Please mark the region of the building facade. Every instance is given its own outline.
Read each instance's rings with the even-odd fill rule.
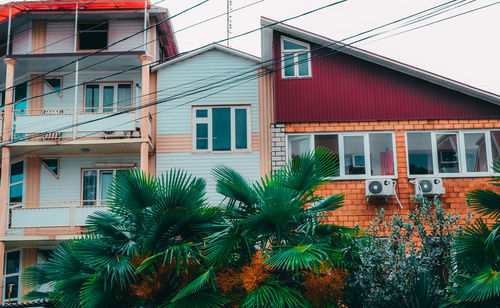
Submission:
[[[267,150],[271,159],[260,162],[265,170],[279,169],[289,159],[320,146],[328,148],[337,155],[339,168],[338,176],[321,190],[326,194],[345,193],[345,206],[333,213],[330,219],[334,223],[347,226],[359,225],[367,227],[376,214],[376,208],[383,208],[389,213],[396,211],[407,214],[413,206],[410,196],[417,193],[430,196],[437,195],[448,211],[465,214],[469,211],[466,204],[465,194],[474,189],[486,187],[494,174],[492,166],[494,160],[500,158],[500,97],[496,95],[445,78],[302,30],[263,18],[261,24],[268,27],[262,32],[262,62],[269,75],[265,87],[270,93],[260,104],[272,110],[273,116],[264,125],[269,125],[271,142]]]
[[[1,98],[3,107],[2,124],[2,161],[0,193],[0,266],[2,270],[2,303],[19,301],[29,290],[21,288],[20,277],[24,268],[44,260],[56,243],[82,234],[86,219],[89,214],[106,207],[107,190],[114,174],[126,168],[139,168],[150,173],[155,173],[156,119],[156,108],[152,103],[156,98],[156,73],[150,73],[150,66],[167,60],[178,53],[167,10],[143,1],[49,1],[10,3],[0,7],[0,39],[3,64],[0,70]]]

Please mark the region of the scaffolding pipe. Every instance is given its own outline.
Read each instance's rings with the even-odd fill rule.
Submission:
[[[79,61],[76,61],[75,68],[75,87],[74,102],[73,123],[73,140],[75,140],[77,136],[76,123],[76,122],[78,118],[78,98],[79,70]],[[79,2],[78,0],[76,4],[75,15],[74,37],[74,53],[76,54],[77,50],[77,46],[78,24],[78,16]]]
[[[143,28],[144,32],[143,39],[145,53],[148,54],[147,45],[147,30],[146,32],[147,26],[147,6],[148,0],[144,0],[144,23]]]

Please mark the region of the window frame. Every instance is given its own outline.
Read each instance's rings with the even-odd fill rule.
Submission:
[[[299,78],[312,78],[311,63],[311,53],[310,44],[299,41],[285,36],[281,36],[280,46],[281,50],[281,75],[282,79]],[[284,65],[285,61],[285,56],[289,54],[293,54],[294,64],[294,76],[285,76],[285,69]],[[303,53],[307,54],[308,75],[300,75],[299,72],[298,56]],[[301,45],[307,48],[307,51],[295,49],[297,50],[285,51],[284,48],[284,41],[286,40],[296,44]]]
[[[434,177],[449,178],[485,177],[490,177],[498,174],[493,171],[492,165],[493,161],[491,143],[491,131],[500,131],[500,129],[461,129],[455,130],[451,129],[449,130],[411,130],[405,131],[405,146],[407,166],[407,176],[409,179],[420,178],[430,178]],[[409,162],[408,139],[408,133],[431,133],[431,150],[432,156],[433,174],[410,174]],[[487,166],[488,170],[485,172],[467,172],[467,163],[465,149],[465,143],[464,134],[469,134],[480,133],[484,133],[486,150]],[[461,172],[455,173],[443,173],[439,172],[439,166],[436,134],[457,134],[457,148],[458,154],[457,154],[459,170]]]
[[[82,107],[83,113],[91,113],[89,114],[98,113],[116,113],[122,110],[118,110],[118,86],[126,84],[126,85],[130,85],[130,91],[131,89],[130,96],[130,108],[135,107],[133,84],[134,86],[134,81],[112,81],[108,82],[93,82],[85,83],[83,89],[83,103]],[[96,107],[85,107],[86,101],[86,90],[89,85],[99,86],[99,105]],[[104,107],[104,87],[112,85],[114,89],[113,104],[113,111],[103,111],[104,108],[112,108],[110,107]],[[87,110],[91,110],[94,108],[98,110],[94,112]]]
[[[41,157],[40,161],[41,163],[46,169],[51,174],[57,179],[59,179],[61,172],[61,158],[59,157]],[[43,161],[46,159],[56,159],[58,163],[57,169],[58,171],[56,175],[53,170],[51,170],[49,166]]]
[[[4,259],[3,278],[2,285],[6,287],[6,279],[10,277],[17,276],[18,276],[18,288],[17,297],[13,298],[11,298],[9,302],[7,297],[6,299],[5,296],[5,292],[3,288],[2,289],[2,303],[6,303],[19,302],[22,300],[21,295],[22,289],[21,278],[23,266],[22,262],[23,260],[23,249],[13,249],[9,250],[4,251]],[[6,275],[7,265],[7,254],[15,251],[19,251],[19,271],[15,273],[7,274]]]
[[[9,175],[8,199],[8,207],[9,209],[21,207],[24,207],[25,198],[26,194],[26,185],[27,167],[26,160],[24,159],[23,159],[11,162],[10,166]],[[20,184],[21,182],[22,184],[22,201],[14,204],[13,205],[10,201],[10,191],[12,186]],[[20,162],[24,163],[23,164],[23,177],[22,181],[20,181],[12,183],[10,180],[12,176],[12,165],[13,165]]]
[[[77,29],[77,51],[80,52],[88,52],[99,51],[99,50],[103,51],[107,51],[110,43],[109,40],[110,39],[109,34],[110,36],[109,29],[109,23],[108,21],[98,20],[85,20],[87,21],[82,21],[78,22]],[[89,33],[96,32],[104,32],[104,30],[80,30],[80,25],[87,24],[94,24],[99,25],[103,23],[106,23],[106,43],[105,48],[97,49],[83,49],[79,46],[81,46],[80,36],[81,32]]]
[[[314,136],[319,135],[338,135],[339,160],[338,163],[339,175],[333,178],[337,180],[353,180],[376,179],[385,178],[394,179],[398,178],[396,145],[395,132],[393,131],[367,131],[365,132],[329,132],[307,133],[287,133],[285,136],[285,149],[287,162],[291,159],[289,147],[289,136],[309,136],[309,144],[310,150],[314,149]],[[394,175],[371,175],[371,157],[369,139],[369,134],[388,134],[388,133],[392,135],[393,166],[394,170]],[[344,136],[363,136],[363,144],[365,160],[365,174],[345,175],[344,143]]]
[[[252,131],[251,110],[251,106],[247,104],[243,105],[232,105],[196,106],[192,106],[191,110],[192,118],[192,153],[211,153],[215,154],[224,153],[247,153],[252,151]],[[230,139],[231,149],[227,151],[214,151],[212,143],[212,110],[215,108],[230,108],[230,113],[231,141]],[[245,109],[247,113],[246,125],[247,127],[247,147],[238,149],[236,147],[236,131],[235,110],[237,109]],[[208,145],[207,149],[197,149],[196,139],[197,141],[197,130],[196,128],[197,124],[208,124]],[[196,110],[208,110],[207,118],[196,118]]]
[[[61,76],[46,76],[43,81],[44,83],[44,85],[48,86],[51,92],[49,93],[55,93],[58,97],[62,99],[63,97],[63,87],[64,89],[63,82],[63,77]],[[60,93],[57,92],[47,81],[47,79],[59,79],[60,81]],[[45,91],[44,92],[45,94]]]
[[[107,199],[102,199],[100,187],[101,183],[101,171],[112,171],[113,173],[113,178],[118,170],[123,170],[130,169],[132,168],[114,168],[104,167],[102,168],[81,168],[80,183],[80,199],[82,203],[82,206],[92,207],[93,206],[103,206],[107,205],[104,201]],[[87,170],[93,170],[97,171],[96,188],[96,199],[94,200],[85,200],[83,199],[84,187],[83,188],[84,182],[84,171],[86,171]],[[92,201],[98,201],[93,204],[84,205],[85,202],[90,202]]]

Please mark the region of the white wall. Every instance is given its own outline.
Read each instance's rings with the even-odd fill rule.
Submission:
[[[56,21],[52,22],[48,21],[46,27],[46,53],[66,53],[73,52],[74,48],[74,22],[68,21]]]
[[[108,45],[120,40],[137,32],[143,30],[143,21],[137,20],[119,20],[115,21],[111,21],[109,24],[108,41]],[[124,41],[112,46],[107,50],[112,51],[130,51],[128,50],[137,51],[144,50],[146,47],[142,46],[144,42],[143,37],[144,39],[143,33],[139,34],[135,35]]]
[[[13,28],[12,45],[12,54],[16,55],[17,54],[30,54],[32,49],[32,44],[31,40],[32,34],[32,22],[28,21],[21,26],[14,29]]]

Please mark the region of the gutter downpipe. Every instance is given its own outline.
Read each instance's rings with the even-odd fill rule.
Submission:
[[[73,140],[75,140],[77,136],[77,128],[76,123],[77,125],[78,107],[78,97],[79,69],[79,61],[76,61],[75,68],[75,88],[74,101],[73,124]],[[76,54],[77,50],[77,46],[78,24],[78,12],[79,2],[78,0],[76,4],[75,15],[74,37],[74,53]]]
[[[12,6],[10,6],[9,11],[8,29],[7,37],[6,50],[6,55],[9,55],[10,53],[10,46],[11,32],[11,28]]]

